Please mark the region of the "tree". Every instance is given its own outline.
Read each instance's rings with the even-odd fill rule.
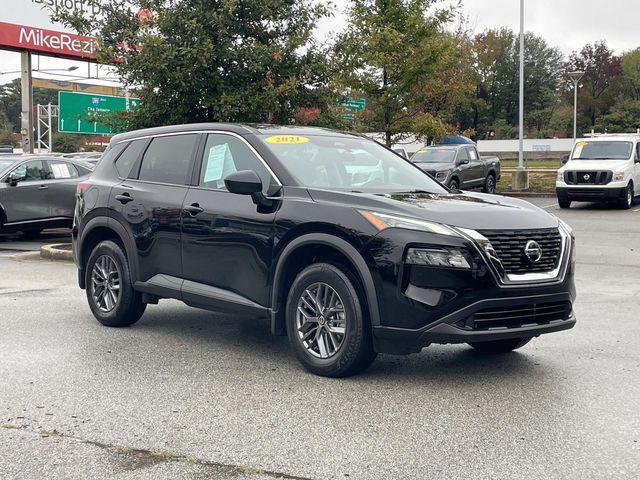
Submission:
[[[354,95],[366,97],[367,107],[362,117],[363,125],[367,130],[384,132],[386,145],[392,145],[414,134],[420,137],[432,137],[445,133],[446,127],[443,121],[426,108],[433,95],[433,85],[439,81],[437,75],[451,49],[451,43],[444,41],[443,29],[452,19],[452,10],[434,8],[438,0],[352,0],[349,12],[349,27],[338,39],[335,46],[336,62],[341,66],[338,75],[338,84],[343,87],[346,96]]]
[[[574,71],[582,71],[586,73],[582,78],[578,98],[579,112],[588,118],[590,127],[595,127],[598,116],[608,114],[616,96],[622,70],[620,59],[607,46],[604,41],[585,45],[579,53],[573,52],[564,66],[565,74]],[[567,92],[572,91],[572,85],[567,82]]]
[[[318,107],[321,112],[315,120],[322,123],[336,99],[327,94],[326,86],[329,78],[325,52],[311,39],[312,29],[318,19],[328,14],[326,6],[310,0],[132,0],[103,0],[100,16],[94,16],[88,11],[71,14],[61,14],[57,17],[81,33],[95,36],[100,44],[99,60],[114,65],[118,73],[140,98],[142,106],[124,117],[125,128],[149,127],[157,125],[209,121],[291,123],[300,108]]]
[[[21,84],[20,79],[16,79],[6,84],[0,86],[0,127],[9,128],[16,132],[19,132],[21,121]],[[34,88],[33,92],[34,106],[38,104],[46,104],[50,103],[57,104],[58,91],[54,89]]]

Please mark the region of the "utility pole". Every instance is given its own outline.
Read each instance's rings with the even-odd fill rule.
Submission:
[[[519,140],[518,167],[512,178],[512,188],[515,190],[525,190],[529,188],[529,184],[528,173],[524,165],[524,65],[525,43],[524,18],[524,0],[520,0],[520,25],[519,48]]]
[[[574,91],[574,100],[573,133],[574,144],[577,137],[577,110],[578,94],[579,82],[583,76],[585,72],[579,71],[573,71],[568,74],[569,78],[573,81]]]
[[[34,144],[33,137],[34,133],[33,112],[32,57],[30,51],[23,51],[21,54],[21,125],[22,145],[23,153],[34,153]]]

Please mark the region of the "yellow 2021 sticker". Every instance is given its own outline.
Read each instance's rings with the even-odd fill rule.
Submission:
[[[578,147],[583,147],[588,145],[588,142],[584,141],[580,141],[582,142],[577,142],[576,145]]]
[[[279,135],[275,136],[267,137],[266,142],[274,144],[300,144],[310,142],[308,137],[292,135]]]

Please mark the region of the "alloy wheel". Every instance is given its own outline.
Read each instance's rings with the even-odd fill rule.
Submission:
[[[305,349],[313,356],[324,359],[330,358],[336,354],[345,341],[347,320],[343,301],[335,290],[326,283],[319,282],[311,285],[304,290],[298,302],[296,316],[296,324],[298,336]]]
[[[120,282],[121,274],[115,261],[110,255],[102,255],[95,260],[91,276],[91,281],[92,297],[95,304],[102,313],[109,313],[117,306],[120,295]]]
[[[492,175],[487,178],[487,185],[486,187],[487,193],[495,193],[495,181]]]

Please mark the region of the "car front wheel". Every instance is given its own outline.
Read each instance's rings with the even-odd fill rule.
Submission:
[[[371,327],[363,309],[363,301],[357,291],[357,282],[348,270],[328,263],[318,263],[305,268],[295,279],[289,293],[286,309],[287,332],[289,340],[297,358],[307,370],[315,374],[328,377],[344,377],[356,374],[368,367],[377,358],[373,348]]]
[[[630,209],[634,202],[635,195],[634,190],[633,184],[630,183],[625,190],[623,198],[620,200],[620,204],[621,208],[626,209]]]
[[[131,325],[138,321],[144,312],[146,305],[142,300],[141,294],[133,289],[127,258],[120,246],[112,241],[103,241],[94,248],[87,263],[86,274],[86,293],[89,305],[94,316],[103,325],[113,327],[123,327]]]
[[[472,343],[468,344],[477,351],[484,354],[502,354],[510,352],[519,348],[525,345],[531,341],[532,337],[527,337],[523,338],[519,338],[503,340]]]

